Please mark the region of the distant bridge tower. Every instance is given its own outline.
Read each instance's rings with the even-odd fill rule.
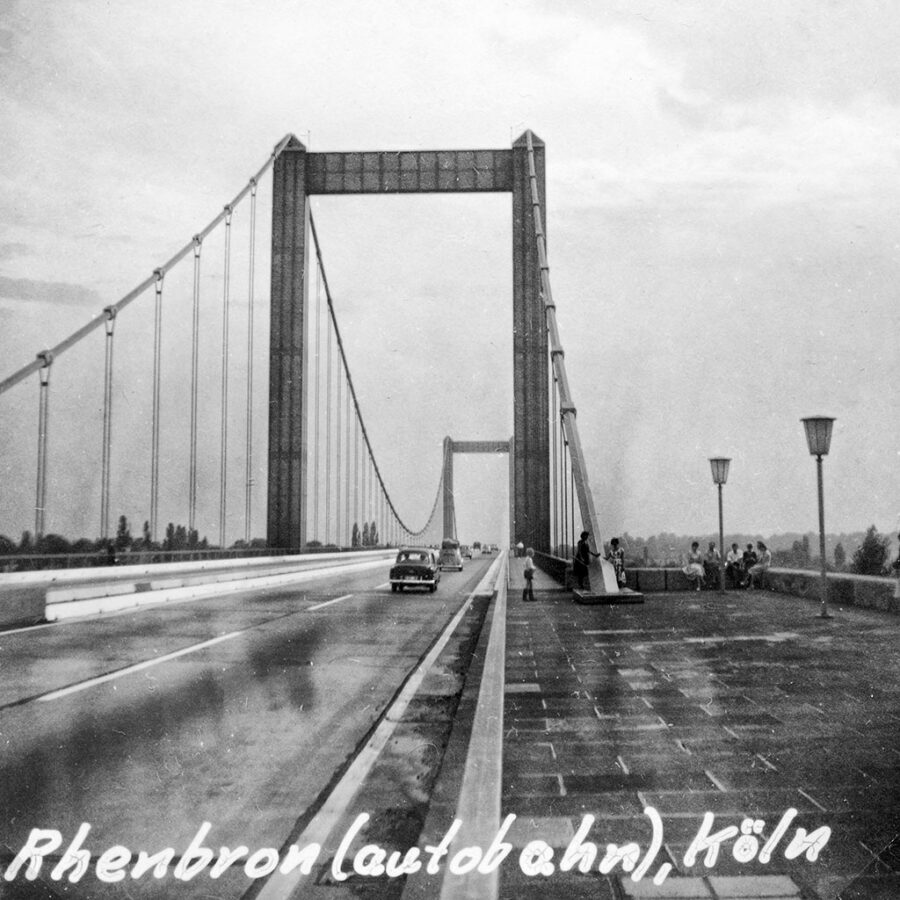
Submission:
[[[514,506],[513,497],[515,468],[514,463],[514,439],[495,441],[454,441],[449,435],[443,441],[443,537],[458,539],[456,528],[453,461],[455,453],[485,453],[496,454],[501,453],[509,455],[509,505],[510,509],[509,536],[509,546],[514,545]]]
[[[473,150],[311,153],[293,136],[273,166],[273,199],[270,342],[268,519],[267,538],[270,547],[299,548],[306,542],[307,486],[308,308],[308,242],[309,196],[319,194],[369,194],[442,192],[507,192],[512,193],[514,425],[511,529],[513,538],[542,551],[550,548],[550,459],[548,346],[544,306],[541,297],[541,269],[537,250],[526,132],[509,149]],[[538,201],[545,235],[545,146],[532,134]]]

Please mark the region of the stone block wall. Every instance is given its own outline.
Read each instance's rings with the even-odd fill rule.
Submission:
[[[828,573],[828,604],[836,606],[853,606],[900,614],[900,598],[895,597],[897,582],[894,578],[855,575],[842,573]],[[821,602],[821,583],[819,573],[807,570],[772,568],[766,574],[766,590]],[[690,590],[692,586],[679,568],[635,568],[626,570],[627,586],[635,590],[647,593]]]

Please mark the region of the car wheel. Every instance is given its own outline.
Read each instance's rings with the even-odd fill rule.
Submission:
[[[391,588],[392,593],[396,593],[398,589],[398,586],[395,584],[393,584],[392,583]]]
[[[429,590],[430,588],[430,592],[433,593],[436,591],[437,585],[435,584],[431,584]]]

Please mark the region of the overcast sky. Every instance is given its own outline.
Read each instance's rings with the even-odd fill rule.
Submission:
[[[0,6],[0,377],[4,377],[127,293],[217,214],[289,132],[317,151],[506,147],[528,127],[546,143],[550,273],[590,476],[604,534],[715,531],[717,504],[706,458],[721,454],[734,459],[725,495],[726,530],[767,532],[816,529],[815,469],[798,420],[816,413],[838,418],[825,476],[828,531],[900,527],[900,418],[897,413],[900,180],[900,11],[893,2],[394,2],[6,2]],[[425,521],[437,485],[442,437],[495,440],[512,434],[510,199],[508,195],[316,198],[313,207],[354,375],[385,479],[409,525]],[[99,334],[54,364],[47,531],[96,536],[99,528],[99,439],[103,341]],[[112,508],[138,523],[148,516],[151,292],[122,315],[118,335]],[[167,277],[161,521],[185,521],[186,429],[191,271]],[[0,534],[33,527],[37,390],[34,378],[0,398]],[[216,538],[221,294],[219,244],[204,247],[204,415],[201,531]],[[233,294],[229,540],[243,536],[243,377],[246,336],[246,213],[238,210]],[[457,461],[458,523],[463,540],[503,538],[505,460]],[[256,332],[257,425],[264,421],[269,177],[261,187]],[[265,432],[254,440],[257,463],[253,534],[264,534]]]

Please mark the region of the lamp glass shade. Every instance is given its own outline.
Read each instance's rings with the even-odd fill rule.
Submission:
[[[802,419],[806,432],[806,436],[810,454],[817,456],[823,456],[828,454],[831,440],[834,417],[810,417]]]
[[[726,484],[731,460],[730,458],[710,458],[709,462],[711,466],[712,477],[714,484]]]

